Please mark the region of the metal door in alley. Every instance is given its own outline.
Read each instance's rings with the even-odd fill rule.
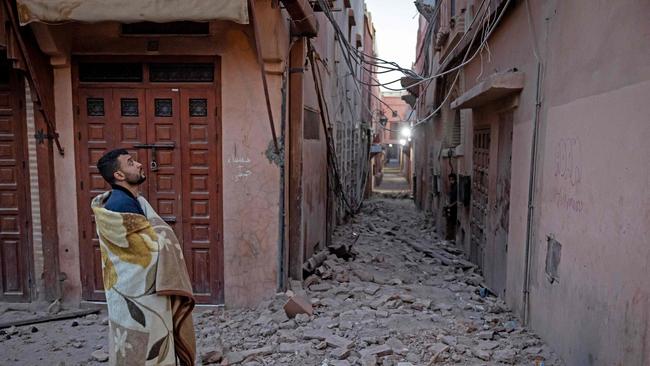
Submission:
[[[0,281],[0,301],[21,302],[30,301],[31,255],[31,209],[29,201],[29,188],[25,115],[24,107],[25,86],[22,78],[11,69],[8,62],[0,59]]]
[[[78,78],[76,123],[79,184],[79,209],[83,295],[86,300],[104,300],[99,245],[89,204],[91,198],[110,188],[103,180],[96,168],[96,162],[106,150],[125,147],[146,168],[147,180],[142,186],[142,193],[162,218],[172,226],[183,246],[183,252],[197,301],[203,303],[223,303],[223,260],[221,202],[221,158],[218,98],[214,84],[214,64],[137,64],[131,68],[142,67],[144,76],[141,82],[117,81],[96,82],[99,71],[89,72],[92,81],[85,82],[82,67]],[[106,67],[106,74],[111,77],[111,67]]]
[[[471,214],[470,229],[471,235],[470,260],[483,268],[483,255],[486,243],[487,216],[488,208],[488,196],[490,153],[490,128],[474,129],[472,162],[473,166],[472,171]]]

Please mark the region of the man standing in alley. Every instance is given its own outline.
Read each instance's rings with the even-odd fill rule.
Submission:
[[[97,167],[101,175],[111,185],[112,190],[95,197],[91,204],[94,213],[101,251],[103,278],[109,317],[109,360],[111,365],[194,365],[195,355],[195,340],[191,314],[194,304],[192,290],[180,243],[173,231],[158,215],[143,196],[139,195],[139,187],[146,179],[143,167],[124,149],[111,150],[99,159]]]
[[[454,240],[456,233],[457,210],[457,206],[458,189],[456,179],[456,175],[452,173],[448,175],[449,182],[448,203],[445,209],[445,214],[447,226],[446,235],[446,240]]]

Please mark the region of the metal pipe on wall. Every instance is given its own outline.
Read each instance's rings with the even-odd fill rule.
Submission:
[[[542,67],[541,61],[537,61],[537,75],[535,101],[534,126],[533,131],[531,151],[531,160],[529,181],[528,194],[528,206],[526,230],[525,256],[523,299],[524,314],[523,319],[524,325],[528,325],[529,318],[530,278],[531,254],[531,244],[533,240],[534,201],[535,197],[535,185],[537,174],[537,155],[539,140],[539,118],[541,105],[540,98]]]
[[[282,157],[282,164],[280,167],[280,175],[279,212],[280,210],[279,221],[278,258],[278,266],[277,287],[278,291],[283,291],[286,286],[285,280],[287,276],[285,274],[286,269],[285,264],[285,258],[286,242],[285,238],[286,226],[285,184],[285,169],[287,165],[286,153],[287,149],[284,148],[285,142],[285,135],[287,98],[288,76],[288,64],[282,76],[281,99],[281,119],[280,124],[281,134],[280,138],[282,149],[285,153]]]

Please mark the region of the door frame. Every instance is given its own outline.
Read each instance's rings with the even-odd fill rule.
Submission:
[[[217,244],[217,256],[216,261],[221,273],[218,280],[220,290],[212,304],[223,304],[225,291],[223,216],[223,164],[222,137],[223,131],[222,122],[221,57],[217,55],[213,56],[135,56],[131,55],[119,56],[114,55],[96,56],[77,55],[72,58],[71,65],[72,72],[73,116],[75,163],[75,172],[77,176],[77,182],[75,182],[77,198],[80,194],[80,185],[82,169],[80,165],[80,157],[82,153],[80,137],[80,110],[79,89],[134,89],[149,90],[174,88],[185,89],[204,89],[209,88],[213,89],[216,108],[214,120],[218,124],[216,133],[217,137],[217,163],[216,172],[219,185],[217,201],[217,215],[216,222],[218,226],[219,236]],[[212,83],[202,82],[148,82],[149,68],[144,66],[148,63],[200,63],[203,62],[214,63],[214,79]],[[138,62],[143,64],[143,75],[142,82],[79,82],[79,64],[85,61],[109,63]],[[82,301],[98,301],[91,298],[89,278],[83,274],[92,269],[91,265],[83,258],[92,258],[92,253],[82,244],[83,232],[80,217],[77,216],[78,225],[80,265],[82,293]],[[77,199],[78,212],[82,212],[90,203]]]

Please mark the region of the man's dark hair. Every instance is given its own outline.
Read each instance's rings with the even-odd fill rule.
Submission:
[[[129,152],[125,149],[115,149],[106,153],[98,160],[97,167],[100,173],[105,180],[110,184],[114,184],[115,181],[114,174],[120,167],[118,157],[122,155],[129,155]]]
[[[455,181],[456,177],[456,174],[451,173],[452,174],[447,175],[449,176],[447,177],[451,179],[452,177]]]

